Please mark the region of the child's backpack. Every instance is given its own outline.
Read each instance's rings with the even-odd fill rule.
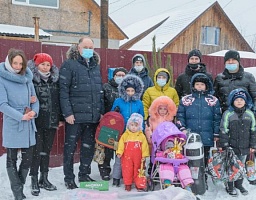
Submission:
[[[120,137],[124,130],[124,125],[125,125],[123,117],[119,112],[111,111],[105,114],[100,121],[100,122],[96,130],[95,138],[97,143],[109,148],[114,149],[115,143],[119,141]]]

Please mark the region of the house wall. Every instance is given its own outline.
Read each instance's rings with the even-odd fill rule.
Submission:
[[[167,52],[183,53],[185,54],[189,52],[190,50],[195,48],[199,49],[203,54],[207,54],[211,53],[225,49],[235,49],[243,51],[252,51],[250,47],[244,40],[234,26],[227,18],[225,14],[221,11],[220,11],[219,7],[215,5],[208,10],[204,13],[195,21],[183,32],[171,41],[170,45],[169,45],[162,51]],[[201,44],[201,26],[209,26],[218,27],[221,29],[220,38],[220,45],[209,45]]]
[[[53,39],[57,42],[73,43],[78,40],[81,36],[85,36],[87,35],[99,41],[100,35],[100,7],[92,0],[78,0],[74,1],[66,0],[60,0],[59,9],[44,8],[40,7],[25,6],[12,4],[12,0],[0,0],[0,12],[1,14],[0,23],[21,26],[34,27],[34,21],[32,17],[36,16],[40,17],[39,24],[40,28],[54,35]],[[119,47],[119,40],[125,39],[125,36],[113,21],[109,19],[109,34],[110,44],[114,47]],[[55,41],[51,39],[45,41]]]

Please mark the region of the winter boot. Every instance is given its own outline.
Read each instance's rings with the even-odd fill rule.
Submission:
[[[113,178],[113,186],[120,187],[120,179],[117,179]]]
[[[102,180],[107,181],[111,180],[110,179],[110,174],[111,168],[109,167],[107,167],[103,165],[98,165],[98,166]]]
[[[71,190],[74,189],[78,188],[78,187],[75,182],[74,180],[70,181],[65,181],[65,184],[66,188]]]
[[[15,200],[23,200],[23,195],[21,194],[23,194],[22,190],[23,186],[20,179],[16,168],[14,167],[9,167],[11,168],[7,168],[7,173],[9,178],[12,191],[15,198]]]
[[[234,187],[234,182],[228,182],[226,186],[226,190],[228,194],[234,197],[236,197],[238,195],[236,189]]]
[[[40,192],[40,190],[38,182],[38,176],[37,175],[35,176],[31,176],[31,194],[34,196],[38,196]]]
[[[238,179],[238,180],[234,182],[236,188],[239,189],[242,195],[248,195],[248,191],[242,186],[243,180],[244,179]]]
[[[252,180],[254,181],[249,181],[249,184],[254,185],[256,185],[256,180]]]
[[[52,191],[57,190],[57,187],[50,182],[49,183],[48,176],[48,172],[41,172],[39,182],[39,187],[42,188],[47,189],[45,190]]]
[[[18,173],[20,180],[22,184],[22,193],[23,199],[26,199],[26,197],[23,192],[25,181],[26,183],[26,178],[29,171],[29,169],[20,169]]]
[[[131,191],[131,185],[125,185],[125,190],[127,191]]]

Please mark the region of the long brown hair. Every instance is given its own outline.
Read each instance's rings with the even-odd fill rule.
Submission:
[[[21,56],[22,58],[22,68],[20,72],[18,73],[20,74],[24,74],[26,70],[27,65],[27,61],[24,51],[17,49],[11,48],[8,52],[8,58],[10,65],[12,65],[13,59],[17,56]]]

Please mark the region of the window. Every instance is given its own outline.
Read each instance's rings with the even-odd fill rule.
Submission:
[[[12,0],[12,3],[18,5],[25,5],[29,6],[42,7],[55,8],[59,8],[59,0]]]
[[[219,45],[220,35],[220,28],[216,27],[211,27],[205,26],[207,27],[202,27],[202,38],[201,42],[202,44],[213,45]]]

